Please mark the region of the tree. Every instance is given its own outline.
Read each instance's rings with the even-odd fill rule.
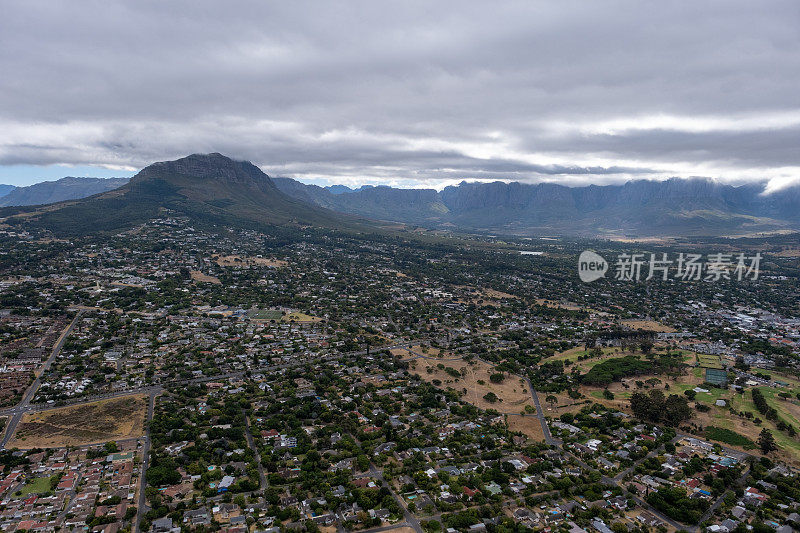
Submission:
[[[556,396],[552,395],[548,395],[545,399],[547,403],[548,403],[552,406],[558,403],[558,400]]]
[[[492,383],[501,383],[504,381],[505,377],[503,373],[499,372],[500,373],[494,373],[489,376]]]
[[[763,454],[767,454],[778,449],[771,431],[766,428],[763,428],[760,433],[758,441],[761,450]]]
[[[665,398],[664,392],[654,389],[647,394],[642,392],[635,392],[631,395],[630,402],[631,409],[636,417],[642,420],[657,423],[663,423],[670,426],[675,427],[685,420],[691,418],[692,412],[687,402],[687,398],[673,394]]]

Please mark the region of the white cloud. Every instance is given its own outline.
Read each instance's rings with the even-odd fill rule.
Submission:
[[[0,25],[0,164],[88,164],[127,169],[196,152],[217,151],[254,161],[270,173],[343,182],[438,186],[463,179],[547,180],[570,184],[616,182],[627,179],[703,175],[726,181],[768,180],[773,188],[796,179],[800,165],[800,94],[800,43],[796,36],[797,4],[790,1],[633,4],[621,1],[505,2],[354,2],[345,4],[182,1],[163,3],[119,2],[100,4],[77,0],[64,5],[33,1],[4,6]]]

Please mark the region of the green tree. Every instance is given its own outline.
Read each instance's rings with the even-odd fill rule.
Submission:
[[[772,432],[766,428],[763,428],[760,433],[758,441],[759,446],[763,454],[768,454],[773,451],[777,450],[777,446],[774,439]]]

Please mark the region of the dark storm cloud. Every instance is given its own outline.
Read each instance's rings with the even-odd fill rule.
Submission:
[[[256,162],[268,172],[309,178],[437,185],[466,178],[562,181],[568,183],[619,181],[638,176],[704,175],[725,179],[772,179],[785,184],[800,175],[797,146],[800,123],[800,9],[796,2],[641,3],[637,2],[351,2],[347,3],[95,2],[3,4],[0,21],[0,164],[93,164],[131,168],[193,152],[218,151]]]

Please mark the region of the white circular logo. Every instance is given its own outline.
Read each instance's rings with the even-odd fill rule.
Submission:
[[[581,281],[588,283],[604,277],[608,269],[608,264],[602,256],[591,250],[585,250],[580,254],[578,262],[578,271]]]

